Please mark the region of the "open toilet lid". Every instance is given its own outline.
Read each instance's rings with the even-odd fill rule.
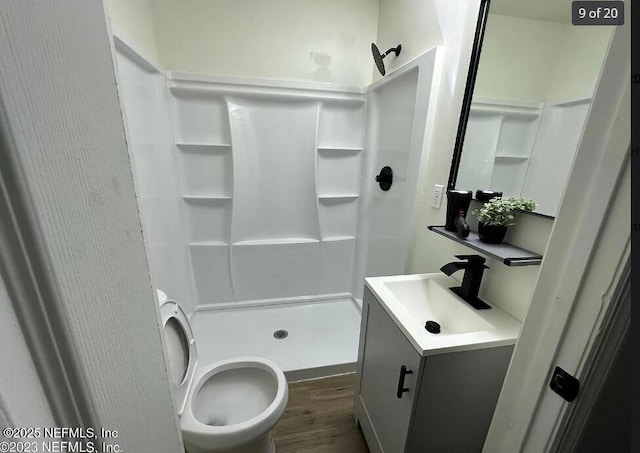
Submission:
[[[178,410],[179,414],[183,413],[189,390],[194,377],[197,364],[197,355],[196,346],[188,318],[182,309],[179,303],[173,300],[167,299],[161,303],[160,310],[161,314],[162,328],[165,340],[167,363],[173,398]]]

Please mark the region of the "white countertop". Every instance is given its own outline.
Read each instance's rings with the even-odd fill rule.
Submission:
[[[449,287],[460,286],[460,282],[441,273],[370,277],[365,279],[365,284],[418,352],[425,356],[451,352],[464,351],[515,344],[519,335],[521,325],[519,321],[485,300],[492,308],[483,310],[476,310],[448,289]],[[446,299],[444,304],[451,304],[450,313],[439,318],[453,317],[448,324],[452,324],[457,313],[473,318],[475,314],[466,312],[467,307],[480,317],[478,330],[460,333],[447,331],[447,323],[445,319],[433,319],[434,315],[425,313],[427,300],[416,297],[397,297],[386,284],[396,282],[419,283],[429,278],[429,284],[437,285],[434,294]],[[443,326],[440,334],[429,333],[424,327],[427,320],[435,320]],[[459,307],[454,304],[464,304]]]

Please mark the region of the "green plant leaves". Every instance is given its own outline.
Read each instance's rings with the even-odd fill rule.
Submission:
[[[515,217],[514,212],[519,210],[526,211],[533,211],[537,205],[534,200],[521,197],[520,198],[510,197],[504,199],[497,197],[484,204],[482,208],[474,210],[472,214],[481,222],[488,225],[505,226],[515,225]]]

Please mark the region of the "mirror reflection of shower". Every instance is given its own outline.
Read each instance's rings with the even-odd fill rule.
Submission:
[[[401,44],[399,44],[395,47],[392,47],[382,54],[375,43],[371,43],[371,49],[374,60],[377,67],[383,77],[386,73],[385,67],[383,59],[392,52],[395,52],[396,57],[400,55],[401,49]]]
[[[556,215],[582,134],[611,36],[611,27],[578,27],[572,25],[570,0],[560,0],[552,2],[532,2],[525,0],[491,0],[471,103],[456,183],[457,188],[491,188],[507,196],[531,198],[537,201],[536,213],[552,217]]]

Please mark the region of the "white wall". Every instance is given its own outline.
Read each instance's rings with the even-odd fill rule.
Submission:
[[[114,32],[116,32],[129,43],[140,49],[150,58],[154,61],[158,61],[158,54],[154,29],[152,6],[154,0],[104,0],[106,6],[106,10],[111,21]]]
[[[166,69],[222,75],[327,82],[340,85],[363,86],[370,84],[373,63],[369,44],[375,40],[378,20],[378,0],[351,0],[347,2],[336,0],[276,0],[266,1],[244,0],[153,0],[156,38],[160,62]]]

